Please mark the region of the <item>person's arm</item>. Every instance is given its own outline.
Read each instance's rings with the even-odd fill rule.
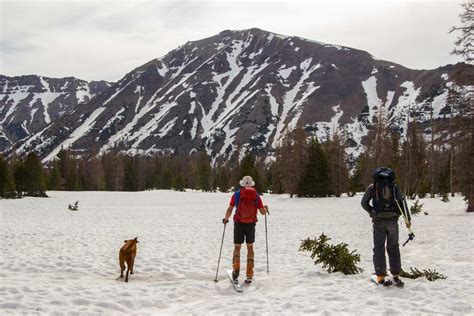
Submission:
[[[364,195],[361,201],[361,205],[364,210],[372,216],[373,214],[373,208],[370,204],[372,189],[373,185],[369,185],[369,186],[364,194]]]
[[[229,219],[232,213],[232,211],[235,205],[235,201],[236,197],[234,196],[236,195],[235,193],[233,194],[228,207],[226,211],[225,216],[223,219],[223,223],[226,224],[229,222]]]
[[[226,211],[225,216],[223,220],[223,223],[226,224],[228,222],[233,210],[234,206],[230,205],[229,206]]]
[[[259,195],[257,195],[257,207],[261,214],[264,215],[267,213],[269,214],[268,210],[268,206],[267,205],[263,205],[263,203]]]

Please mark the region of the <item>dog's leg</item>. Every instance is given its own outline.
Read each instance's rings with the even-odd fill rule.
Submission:
[[[126,273],[125,282],[128,282],[129,273],[131,268],[131,259],[128,259],[127,262],[127,269]]]
[[[125,264],[121,259],[119,262],[121,270],[120,278],[123,278],[123,273],[125,269]]]
[[[135,257],[132,257],[131,268],[130,274],[134,274],[133,270],[134,266],[134,263]]]

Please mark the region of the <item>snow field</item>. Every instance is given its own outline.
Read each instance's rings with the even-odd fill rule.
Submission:
[[[291,199],[286,195],[264,195],[263,200],[271,209],[267,218],[270,274],[266,274],[265,235],[264,217],[260,216],[256,232],[255,255],[255,281],[241,293],[235,293],[224,271],[231,268],[233,224],[227,224],[219,272],[219,283],[214,281],[223,229],[222,220],[231,195],[219,193],[152,191],[147,192],[48,192],[51,198],[43,199],[0,200],[0,236],[4,243],[0,255],[0,314],[105,314],[109,315],[190,314],[325,314],[329,315],[352,314],[436,314],[467,315],[473,313],[473,214],[464,213],[464,201],[458,197],[445,204],[438,199],[425,199],[421,201],[429,215],[414,216],[413,227],[416,238],[405,247],[401,247],[403,268],[435,269],[449,278],[432,282],[423,279],[405,280],[405,289],[377,287],[368,280],[372,270],[372,231],[370,219],[360,207],[360,198]],[[314,264],[308,253],[298,252],[301,239],[317,237],[323,232],[332,238],[331,243],[346,242],[362,256],[359,265],[366,271],[362,274],[346,276],[340,273],[330,274]],[[136,237],[139,241],[134,271],[128,283],[119,278],[118,252],[124,240]],[[67,211],[67,204],[80,200],[78,212]],[[400,221],[400,245],[407,239],[407,231]],[[242,270],[245,270],[246,250],[243,246],[241,257]]]

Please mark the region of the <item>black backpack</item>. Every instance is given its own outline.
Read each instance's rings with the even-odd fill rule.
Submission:
[[[373,208],[375,213],[390,212],[396,212],[397,210],[395,191],[395,175],[392,169],[383,167],[375,170],[372,176],[374,181],[373,183],[372,194]]]

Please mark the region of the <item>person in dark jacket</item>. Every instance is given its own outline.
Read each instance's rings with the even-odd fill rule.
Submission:
[[[401,261],[399,245],[399,238],[398,219],[401,214],[408,229],[411,225],[411,218],[407,207],[405,198],[398,188],[395,183],[395,173],[389,168],[382,167],[376,169],[373,174],[374,183],[368,187],[362,199],[361,204],[365,211],[367,211],[372,219],[373,225],[373,239],[374,243],[373,254],[373,261],[378,284],[390,285],[392,281],[384,279],[387,274],[385,251],[385,243],[389,261],[390,269],[393,279],[393,283],[398,286],[403,286],[403,282],[399,278],[401,271]]]

